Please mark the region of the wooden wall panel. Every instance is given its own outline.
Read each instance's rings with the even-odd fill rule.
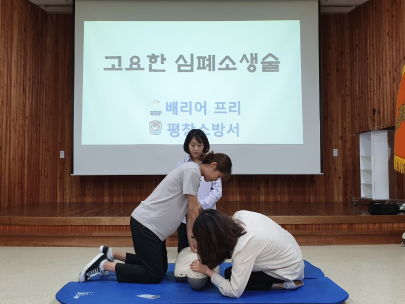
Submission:
[[[327,201],[345,201],[350,190],[350,185],[349,188],[343,186],[347,172],[343,169],[352,156],[348,156],[346,149],[347,142],[351,138],[346,136],[347,122],[345,118],[347,114],[346,108],[347,94],[347,84],[349,80],[348,60],[347,47],[349,43],[346,38],[348,22],[348,15],[342,16],[327,16],[321,18],[321,89],[322,87],[323,126],[324,176],[325,197]],[[338,149],[339,157],[332,157],[332,152],[334,148]],[[333,37],[338,37],[341,39],[330,39]]]
[[[44,81],[45,73],[44,66],[45,54],[44,49],[46,41],[47,25],[47,14],[34,5],[25,1],[4,1],[0,3],[0,85],[0,115],[1,119],[0,146],[0,164],[1,168],[0,183],[0,206],[6,206],[10,204],[31,203],[38,203],[40,185],[38,177],[41,171],[37,160],[40,153],[39,141],[40,109],[39,105],[43,100],[45,95],[44,88]]]
[[[0,207],[46,203],[91,202],[105,203],[116,202],[138,202],[147,197],[164,176],[125,176],[71,177],[73,49],[73,15],[49,15],[26,0],[1,0],[0,5],[0,179]],[[359,196],[360,188],[359,179],[358,140],[353,134],[369,130],[372,120],[372,109],[376,108],[374,127],[381,128],[394,125],[395,103],[402,67],[405,63],[405,2],[396,0],[371,0],[346,15],[321,15],[321,62],[324,175],[316,176],[299,176],[269,175],[251,176],[243,175],[235,176],[224,185],[223,200],[236,203],[239,209],[244,209],[250,201],[261,202],[265,205],[274,202],[350,202],[353,196]],[[397,173],[396,185],[398,197],[405,198],[405,178]],[[66,159],[59,159],[59,150],[65,150]],[[333,148],[339,149],[339,157],[332,157]],[[183,155],[179,149],[179,159]]]
[[[381,129],[395,125],[395,103],[401,77],[402,68],[405,64],[405,11],[405,1],[387,0],[379,1],[375,0],[367,2],[349,14],[349,32],[351,37],[350,58],[352,84],[350,98],[354,114],[354,124],[352,129],[354,133],[370,130],[373,119],[373,108],[376,108],[375,121],[372,129]],[[405,199],[405,176],[396,172],[397,197]]]

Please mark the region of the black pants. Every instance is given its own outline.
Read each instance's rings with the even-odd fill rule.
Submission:
[[[186,224],[182,223],[181,223],[177,230],[178,238],[178,253],[183,249],[190,246],[188,241]]]
[[[272,277],[266,273],[259,271],[261,272],[252,272],[248,281],[247,285],[245,289],[248,290],[257,290],[266,291],[270,290],[273,284],[276,283],[281,283],[285,281]],[[225,278],[229,280],[230,280],[232,272],[232,267],[228,267],[225,271]]]
[[[126,260],[125,264],[117,263],[115,269],[118,282],[135,283],[156,284],[161,282],[166,271],[167,273],[168,265],[166,245],[165,241],[161,241],[156,234],[131,217],[130,225],[134,248],[136,254],[126,253]]]

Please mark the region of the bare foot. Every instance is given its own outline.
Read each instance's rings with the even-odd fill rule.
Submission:
[[[293,281],[294,283],[297,287],[297,288],[303,286],[304,284],[302,280],[295,280]]]

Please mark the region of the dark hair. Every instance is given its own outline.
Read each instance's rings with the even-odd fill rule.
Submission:
[[[212,151],[208,153],[201,153],[198,157],[202,164],[211,164],[212,162],[216,162],[217,164],[217,170],[218,170],[225,175],[221,180],[223,181],[227,181],[231,176],[232,170],[232,164],[231,160],[228,155],[221,153],[214,153],[214,151]]]
[[[192,139],[194,138],[198,141],[196,142],[203,143],[204,145],[203,152],[207,153],[209,151],[210,147],[210,145],[208,139],[206,135],[202,130],[198,129],[193,129],[187,134],[183,147],[184,151],[188,154],[190,154],[189,145]]]
[[[245,234],[246,232],[243,227],[243,223],[239,221],[235,221],[225,214],[213,209],[208,209],[202,211],[195,221],[192,231],[196,241],[197,241],[197,250],[201,263],[212,269],[221,264],[226,259],[230,259],[239,237]]]

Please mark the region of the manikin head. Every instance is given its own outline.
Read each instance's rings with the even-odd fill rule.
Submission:
[[[198,259],[198,254],[191,251],[190,247],[186,247],[179,253],[176,260],[175,265],[174,275],[177,282],[188,282],[191,288],[195,290],[199,290],[205,287],[210,278],[204,274],[197,272],[192,271],[189,266],[193,261]],[[217,267],[213,270],[219,273],[219,267]]]

